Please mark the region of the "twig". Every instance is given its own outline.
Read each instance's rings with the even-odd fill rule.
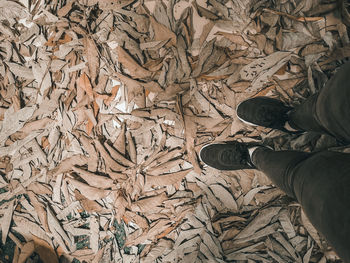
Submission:
[[[313,22],[318,21],[324,18],[322,17],[298,17],[288,14],[284,12],[276,11],[268,8],[264,8],[263,11],[271,13],[282,16],[285,16],[293,20],[301,22]]]

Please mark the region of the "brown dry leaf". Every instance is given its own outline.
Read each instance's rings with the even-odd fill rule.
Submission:
[[[146,68],[150,71],[155,72],[160,71],[163,65],[163,59],[159,59],[157,60],[150,60],[143,65]],[[168,41],[156,41],[159,42],[163,43],[164,42],[164,44],[168,42]]]
[[[104,145],[110,154],[113,159],[125,166],[133,167],[135,164],[127,159],[115,149],[106,142],[105,141]]]
[[[110,9],[114,10],[117,9],[121,9],[129,5],[135,1],[131,0],[98,0],[99,5],[101,9],[106,10],[110,10]]]
[[[35,250],[35,246],[34,241],[29,241],[24,245],[22,246],[20,254],[18,259],[18,263],[22,263],[26,262],[26,259],[32,255]]]
[[[209,187],[217,199],[219,199],[227,209],[234,211],[238,211],[238,206],[233,196],[226,188],[219,184],[213,184],[209,186]]]
[[[115,214],[116,212],[115,218],[116,218],[118,223],[120,224],[122,219],[124,216],[126,209],[129,205],[127,201],[125,200],[125,196],[123,192],[121,191],[117,191],[115,192],[114,193],[115,199],[113,205],[116,209],[115,210]]]
[[[132,211],[139,212],[147,213],[148,212],[155,211],[157,207],[161,205],[167,198],[167,195],[164,193],[158,195],[142,199],[132,203],[131,207]]]
[[[143,164],[143,165],[153,167],[153,166],[162,165],[173,159],[177,158],[181,156],[183,152],[183,149],[173,149],[175,150],[168,151],[168,150],[161,152],[156,156],[155,156],[154,160],[147,160],[148,162]]]
[[[164,91],[162,87],[160,86],[158,82],[152,81],[148,81],[150,82],[142,83],[142,86],[145,88],[146,92],[150,92],[156,93]],[[146,94],[147,97],[147,93]]]
[[[45,230],[46,232],[50,233],[49,227],[48,224],[47,216],[46,212],[45,205],[40,202],[37,197],[33,192],[29,191],[27,191],[28,196],[31,202],[31,203],[36,211],[39,218],[40,222]]]
[[[90,249],[85,248],[83,249],[77,250],[70,254],[71,256],[76,258],[80,261],[82,262],[83,261],[90,262],[94,259],[95,255],[95,253]]]
[[[30,121],[32,122],[27,122],[18,132],[18,133],[22,133],[22,136],[25,137],[32,132],[36,130],[44,129],[46,127],[53,121],[52,119],[48,117],[44,117],[44,118],[38,120]]]
[[[68,14],[68,12],[72,9],[73,1],[67,1],[66,5],[65,5],[62,7],[57,11],[57,15],[60,17],[62,17]]]
[[[177,228],[177,227],[182,221],[184,216],[180,216],[175,223],[175,224],[172,225],[167,228],[156,236],[156,239],[161,239],[168,236],[169,234],[170,233]]]
[[[189,169],[187,170],[181,171],[174,173],[158,175],[154,176],[146,175],[145,180],[145,185],[144,187],[146,190],[152,188],[162,187],[168,185],[175,185],[173,184],[178,183],[193,169]]]
[[[242,68],[240,72],[241,78],[244,80],[252,80],[256,78],[260,73],[274,66],[283,59],[290,55],[292,53],[288,52],[275,52],[269,56],[258,59],[247,65]]]
[[[195,8],[199,16],[207,18],[209,20],[215,20],[219,19],[219,16],[213,12],[199,5],[198,5],[196,1],[193,1],[192,4]],[[202,42],[201,43],[202,45]]]
[[[50,231],[53,235],[53,236],[56,241],[62,248],[66,253],[68,253],[70,249],[68,248],[72,246],[72,242],[71,240],[64,229],[63,228],[52,210],[48,205],[46,208],[48,223],[48,224]],[[66,246],[68,245],[69,247]]]
[[[99,54],[95,42],[92,38],[88,37],[83,38],[83,42],[88,63],[89,75],[92,83],[96,83],[96,79],[99,74],[100,63]]]
[[[158,258],[164,254],[167,254],[168,250],[169,252],[172,250],[173,246],[173,242],[170,240],[165,239],[161,239],[157,244],[158,245],[153,245],[148,252],[143,254],[147,254],[147,257],[143,258],[141,258],[141,263],[152,263],[156,261],[157,259]]]
[[[137,157],[136,146],[133,139],[130,131],[126,131],[126,136],[128,144],[128,151],[130,158],[133,163],[137,164]]]
[[[92,187],[86,184],[81,182],[70,178],[66,181],[80,191],[82,195],[87,197],[90,200],[97,200],[105,198],[110,192],[111,191],[109,191],[94,187]]]
[[[99,245],[99,237],[100,239],[99,232],[99,224],[98,219],[96,216],[92,216],[91,215],[89,224],[90,228],[90,246],[92,250],[96,253],[97,253]]]
[[[89,171],[74,166],[73,165],[72,170],[79,174],[79,176],[87,182],[90,186],[102,189],[108,189],[112,187],[113,187],[113,180],[109,178],[95,174]]]
[[[108,97],[104,99],[104,102],[108,107],[115,98],[119,90],[120,86],[121,85],[116,85],[112,87],[112,89],[111,93]],[[99,94],[95,95],[98,97],[99,97]]]
[[[84,91],[85,91],[91,101],[94,100],[94,94],[90,80],[86,74],[87,73],[82,73],[78,81],[78,86]]]
[[[71,171],[73,166],[75,165],[80,166],[84,165],[87,163],[88,159],[86,156],[82,155],[73,155],[73,156],[62,161],[58,166],[53,169],[49,171],[48,170],[48,175],[54,177],[58,175],[59,174]]]
[[[261,138],[270,140],[278,150],[297,145],[298,140],[267,129],[249,127],[234,117],[236,104],[254,96],[271,96],[283,99],[288,105],[296,105],[311,92],[304,79],[320,76],[331,76],[349,53],[346,22],[350,16],[344,7],[339,18],[330,12],[338,7],[335,3],[318,5],[312,0],[284,1],[216,1],[163,1],[101,0],[65,1],[57,0],[53,5],[47,1],[0,1],[0,58],[0,106],[1,132],[0,185],[8,188],[8,192],[0,194],[0,199],[9,199],[29,191],[29,199],[16,198],[16,210],[12,214],[13,225],[6,210],[7,203],[2,204],[0,225],[9,230],[8,235],[18,246],[15,258],[19,259],[22,244],[10,231],[16,231],[28,241],[35,235],[34,252],[38,244],[48,251],[46,262],[63,255],[70,261],[75,257],[81,261],[169,262],[280,261],[306,262],[321,258],[323,251],[312,243],[309,235],[300,224],[300,207],[284,199],[282,203],[288,210],[281,208],[281,190],[270,187],[271,182],[258,171],[219,172],[208,168],[201,170],[195,153],[206,143],[229,140],[256,141]],[[91,249],[77,250],[71,238],[77,235],[91,235]],[[127,254],[114,238],[120,228],[124,228],[132,253]],[[141,243],[147,244],[141,253],[135,248]],[[90,220],[91,230],[81,227]],[[82,207],[89,218],[81,218]],[[114,218],[119,222],[118,230],[114,228]],[[50,210],[42,211],[48,200]],[[226,213],[234,210],[235,216]]]
[[[124,171],[126,168],[117,162],[112,158],[104,147],[99,140],[95,139],[94,142],[95,145],[97,150],[98,150],[101,155],[101,156],[105,161],[108,168],[113,170],[114,171]]]
[[[328,48],[322,45],[318,44],[309,44],[301,51],[301,55],[304,56],[312,54],[315,54],[327,51],[328,49]]]
[[[92,263],[97,263],[101,262],[103,256],[105,251],[105,248],[108,246],[105,246],[101,248],[96,252],[98,253],[95,253],[95,256],[91,262]]]
[[[154,40],[157,41],[161,41],[170,40],[167,45],[176,46],[176,36],[174,32],[173,32],[164,25],[157,22],[153,16],[150,16],[150,20],[154,33]]]
[[[196,136],[197,128],[196,124],[187,116],[184,116],[185,135],[186,141],[186,149],[189,160],[193,166],[196,173],[199,174],[201,173],[201,168],[199,165],[198,158],[194,147],[195,145],[195,140]]]
[[[75,188],[74,193],[75,197],[81,204],[84,210],[89,213],[94,213],[92,212],[98,213],[102,211],[103,209],[103,207],[98,203],[96,201],[90,200],[83,195],[76,189]]]
[[[37,182],[32,182],[27,188],[28,191],[31,191],[35,193],[35,194],[48,195],[52,195],[52,190],[49,185],[44,184]]]
[[[134,212],[130,211],[126,211],[123,217],[125,222],[127,223],[131,221],[132,221],[138,225],[140,227],[145,230],[146,229],[148,229],[149,225],[148,221],[143,217]]]
[[[133,90],[135,89],[137,90],[142,89],[142,86],[140,82],[134,79],[120,73],[116,72],[115,74],[118,80],[119,79],[123,84],[124,82],[124,85]]]
[[[270,223],[271,219],[280,211],[281,207],[270,207],[272,208],[267,208],[261,211],[260,212],[250,223],[247,227],[242,230],[234,239],[238,239],[247,237],[252,235],[259,229],[265,226]]]
[[[113,144],[113,147],[123,155],[125,156],[126,152],[126,124],[124,123],[122,123],[121,129],[119,134],[117,138]]]
[[[221,35],[223,36],[232,42],[232,43],[248,47],[250,46],[244,39],[241,35],[232,33],[230,33],[219,31],[220,32],[216,32],[215,35]]]
[[[95,125],[93,121],[89,118],[88,118],[86,126],[86,132],[89,136],[90,135]]]
[[[151,72],[139,65],[140,64],[133,59],[124,49],[120,46],[117,47],[118,58],[119,62],[127,69],[129,74],[133,77],[135,78],[146,79],[150,78],[152,76],[152,72]]]
[[[141,235],[135,238],[130,240],[128,238],[126,241],[125,246],[129,246],[137,244],[143,243],[147,240],[155,240],[157,236],[158,235],[164,231],[170,226],[167,225],[170,225],[170,221],[168,220],[163,220],[161,219],[152,226],[151,227],[149,231],[145,232]]]
[[[79,140],[83,147],[85,149],[89,156],[88,159],[88,170],[92,171],[96,171],[98,162],[98,155],[96,150],[94,146],[93,145],[93,140],[82,133],[81,133],[77,131],[73,131],[72,134],[76,136]]]
[[[7,236],[9,232],[11,223],[12,221],[12,217],[15,206],[15,202],[14,200],[10,202],[9,202],[7,207],[5,211],[4,210],[4,215],[0,220],[1,224],[2,240],[2,244],[5,244],[6,242]]]
[[[184,161],[181,159],[174,159],[176,160],[169,161],[161,164],[155,167],[154,167],[147,169],[147,173],[150,175],[156,176],[170,171],[172,168],[182,164]]]
[[[321,61],[319,64],[320,66],[325,65],[333,61],[343,59],[349,57],[350,57],[350,45],[344,47],[340,47],[336,49],[330,54],[329,58],[324,61]]]

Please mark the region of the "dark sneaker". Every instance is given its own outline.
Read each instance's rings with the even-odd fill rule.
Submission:
[[[255,168],[250,159],[248,148],[248,144],[234,141],[225,143],[218,144],[209,144],[205,146],[201,149],[199,154],[201,161],[210,166],[217,169],[222,170],[232,170],[247,169],[251,169]]]
[[[277,129],[284,131],[290,132],[290,129],[287,130],[285,126],[288,120],[288,112],[293,108],[287,106],[282,102],[276,99],[265,97],[256,97],[244,101],[239,104],[236,111],[237,113],[237,117],[242,121],[250,125],[260,126]]]

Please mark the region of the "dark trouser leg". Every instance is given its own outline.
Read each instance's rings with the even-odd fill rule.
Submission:
[[[319,93],[312,96],[303,103],[295,108],[295,109],[290,115],[290,123],[292,127],[297,127],[307,131],[326,132],[332,135],[338,139],[345,142],[350,142],[350,61],[348,63],[342,66],[326,84]]]
[[[307,131],[311,131],[323,133],[326,132],[325,128],[321,125],[315,114],[316,110],[316,101],[318,97],[319,94],[314,94],[306,100],[301,104],[296,107],[289,115],[289,121],[290,125],[294,128],[303,130]]]
[[[279,187],[289,195],[297,199],[302,206],[306,214],[311,222],[319,232],[323,234],[330,243],[345,262],[350,262],[350,154],[325,151],[310,154],[301,152],[291,151],[282,151],[278,152],[263,148],[259,148],[253,153],[252,160],[259,170],[263,172]]]

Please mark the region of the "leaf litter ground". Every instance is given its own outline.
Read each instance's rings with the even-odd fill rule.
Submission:
[[[198,150],[207,143],[232,140],[265,142],[277,149],[318,150],[332,147],[336,150],[349,151],[330,137],[314,133],[291,135],[260,127],[248,127],[235,116],[236,105],[243,100],[255,96],[275,97],[294,106],[320,89],[327,80],[350,54],[348,31],[350,20],[345,1],[297,0],[290,1],[222,0],[167,1],[97,0],[14,1],[4,0],[0,3],[0,126],[0,200],[1,262],[46,262],[71,261],[102,262],[322,262],[339,260],[334,252],[308,221],[300,206],[277,189],[261,172],[254,170],[220,172],[205,166],[198,160]]]

